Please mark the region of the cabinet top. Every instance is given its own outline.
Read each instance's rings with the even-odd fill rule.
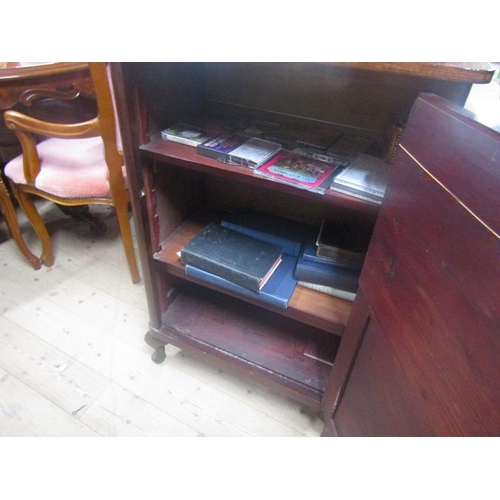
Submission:
[[[484,62],[335,62],[325,64],[348,67],[366,70],[407,75],[444,80],[458,81],[472,83],[489,83],[492,79],[496,70],[490,63]]]

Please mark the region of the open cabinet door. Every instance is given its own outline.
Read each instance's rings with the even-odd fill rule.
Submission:
[[[323,408],[327,422],[324,435],[356,436],[500,436],[500,134],[476,122],[461,109],[436,96],[423,94],[415,101],[396,159],[391,180],[377,222],[360,280],[360,288],[338,354],[323,401]]]

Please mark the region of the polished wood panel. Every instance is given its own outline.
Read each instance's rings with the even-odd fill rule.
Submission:
[[[496,218],[490,215],[498,205],[495,187],[500,169],[500,159],[497,154],[500,134],[471,121],[465,114],[434,95],[417,100],[396,161],[394,173],[375,230],[360,280],[361,292],[367,300],[359,314],[365,318],[366,331],[340,403],[332,400],[335,427],[340,435],[417,436],[495,436],[500,434],[500,374],[497,361],[500,354],[500,304],[498,286],[500,279],[500,239],[496,233]],[[359,325],[351,335],[361,335]],[[348,323],[344,337],[351,334]]]

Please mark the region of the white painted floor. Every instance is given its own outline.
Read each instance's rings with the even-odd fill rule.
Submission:
[[[86,226],[64,216],[53,203],[42,201],[39,206],[53,239],[56,263],[53,267],[33,270],[10,238],[5,222],[0,219],[0,436],[185,436],[237,437],[256,436],[319,436],[324,423],[309,414],[297,403],[229,373],[190,357],[172,346],[167,346],[167,359],[160,365],[153,364],[151,357],[152,350],[143,340],[148,327],[148,317],[143,283],[132,285],[113,213],[107,206],[92,208],[104,218],[109,228],[107,235],[99,239],[93,237]],[[35,235],[23,215],[18,214],[25,239],[32,251],[39,248]]]

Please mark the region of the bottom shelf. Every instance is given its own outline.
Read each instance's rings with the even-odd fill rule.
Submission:
[[[248,377],[260,381],[284,394],[308,405],[314,409],[318,409],[338,346],[340,337],[249,304],[234,298],[186,282],[163,316],[163,328],[156,334],[161,340],[192,352],[211,356],[220,364],[244,374]],[[328,358],[329,363],[314,358],[317,353],[323,359]]]

